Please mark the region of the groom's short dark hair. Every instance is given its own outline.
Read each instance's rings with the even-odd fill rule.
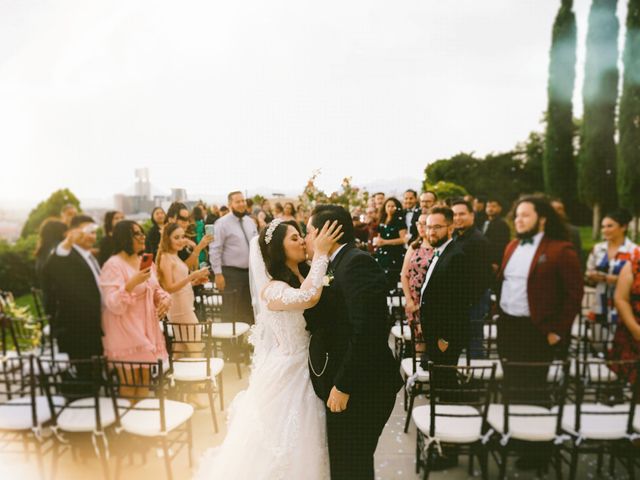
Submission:
[[[317,229],[321,229],[326,222],[328,221],[332,222],[337,220],[338,224],[342,226],[342,231],[343,235],[337,243],[344,244],[354,242],[355,238],[353,223],[350,215],[346,209],[339,205],[331,204],[323,204],[315,207],[312,213],[311,220],[311,224]]]

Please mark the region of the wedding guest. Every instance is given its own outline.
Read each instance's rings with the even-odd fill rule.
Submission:
[[[548,363],[557,358],[564,359],[569,345],[571,327],[576,316],[580,313],[583,290],[582,276],[578,257],[573,246],[568,240],[568,232],[564,223],[546,198],[541,196],[524,196],[516,202],[514,224],[517,238],[509,243],[506,249],[499,274],[499,289],[498,350],[501,357],[513,362],[535,362]],[[517,367],[512,367],[509,377],[514,389],[536,388],[542,393],[547,382],[548,368],[544,367],[520,371]],[[521,469],[542,468],[548,460],[548,451],[532,449],[518,459],[516,466]],[[543,392],[538,399],[528,390],[526,403],[545,403]],[[524,400],[516,397],[514,401]]]
[[[104,333],[103,341],[105,356],[112,361],[155,362],[159,359],[166,360],[167,356],[164,337],[158,320],[166,314],[171,304],[171,296],[159,286],[154,265],[140,270],[140,256],[145,250],[145,235],[141,227],[133,221],[123,220],[114,227],[114,255],[105,263],[100,278],[103,300],[102,326]],[[125,397],[129,395],[140,395],[148,389],[144,387],[120,387],[120,395]],[[149,382],[149,371],[143,371],[141,379],[136,379],[136,383],[145,384]],[[119,370],[119,376],[124,376],[126,372]]]
[[[284,221],[296,221],[295,215],[296,213],[295,205],[291,202],[286,202],[283,206],[283,210],[282,215],[280,218]]]
[[[38,241],[35,252],[35,272],[39,287],[43,285],[43,270],[47,260],[58,244],[64,240],[68,228],[66,224],[60,221],[52,217],[45,220],[40,227]]]
[[[432,191],[424,191],[420,196],[420,208],[422,214],[428,214],[430,209],[434,206],[437,201],[437,194]]]
[[[205,267],[190,273],[189,268],[178,256],[178,252],[183,248],[186,240],[183,229],[176,223],[171,223],[163,231],[156,262],[159,282],[162,288],[171,295],[172,302],[168,312],[169,321],[173,323],[186,323],[197,324],[198,320],[194,311],[194,292],[192,286],[198,285],[207,280],[209,276],[209,269]],[[179,340],[180,332],[176,331],[176,336]]]
[[[410,189],[405,191],[403,198],[403,205],[404,209],[403,214],[409,237],[407,244],[414,241],[418,238],[417,223],[419,215],[420,217],[421,210],[418,204],[418,200],[417,191]]]
[[[113,238],[112,236],[115,225],[120,221],[124,219],[124,214],[119,211],[107,211],[104,218],[103,229],[104,235],[99,243],[97,259],[101,267],[109,259],[113,251]]]
[[[494,272],[497,272],[501,263],[505,249],[510,240],[511,233],[508,225],[505,220],[501,217],[502,207],[501,201],[494,197],[491,197],[487,200],[485,209],[487,217],[482,227],[482,232],[489,242],[489,256]]]
[[[190,269],[194,269],[199,266],[199,255],[213,240],[213,236],[205,234],[198,244],[187,237],[184,248],[177,255],[187,264]],[[168,223],[177,223],[183,230],[187,234],[190,228],[190,220],[189,211],[183,203],[175,202],[171,204],[167,213]]]
[[[632,251],[629,259],[625,264],[620,273],[615,292],[615,305],[620,318],[613,341],[613,347],[609,356],[613,360],[625,360],[640,359],[640,248],[636,247]],[[638,372],[633,368],[623,368],[617,367],[616,372],[635,385],[637,381]]]
[[[167,220],[166,214],[162,207],[155,207],[151,213],[151,219],[152,225],[146,235],[145,252],[153,254],[155,259],[157,252],[161,237],[162,230]]]
[[[474,221],[474,212],[471,203],[462,199],[452,199],[451,206],[453,213],[454,239],[461,247],[465,255],[465,262],[468,268],[470,296],[472,305],[469,311],[470,328],[469,349],[470,358],[483,358],[483,333],[484,320],[489,312],[490,302],[490,290],[493,274],[489,259],[489,242],[475,226]]]
[[[485,195],[479,195],[474,198],[472,205],[474,210],[475,222],[475,226],[483,233],[485,223],[487,220],[486,208],[487,198]]]
[[[614,294],[618,277],[626,262],[630,260],[632,253],[637,246],[627,236],[628,225],[631,220],[631,215],[623,210],[606,213],[601,222],[601,232],[603,241],[594,246],[587,260],[586,277],[596,287],[596,293],[590,316],[600,324],[610,325],[618,323],[618,314],[614,304]]]
[[[385,194],[382,192],[378,192],[373,195],[374,205],[376,209],[376,210],[380,211],[383,207],[385,200]]]
[[[219,207],[218,206],[214,204],[209,207],[209,210],[206,217],[205,222],[206,225],[213,225],[220,217],[221,216]]]
[[[206,234],[205,229],[205,219],[206,209],[203,205],[199,204],[194,207],[192,211],[192,215],[194,235],[194,240],[193,240],[196,245],[200,243]],[[200,252],[198,259],[198,265],[207,262],[207,255],[206,248],[203,248]]]
[[[405,252],[404,244],[407,232],[407,228],[401,213],[402,206],[396,198],[391,197],[386,199],[379,214],[381,221],[378,228],[378,235],[374,240],[375,251],[374,256],[378,263],[382,268],[387,279],[387,285],[390,290],[397,288]]]
[[[418,237],[415,241],[411,243],[405,255],[401,275],[402,288],[406,302],[405,311],[409,325],[413,329],[416,342],[422,342],[423,340],[420,322],[420,296],[421,290],[426,274],[427,268],[433,256],[434,251],[429,242],[426,226],[427,214],[421,214],[418,219],[417,225],[418,233]]]
[[[236,305],[229,306],[235,310],[238,321],[253,324],[253,312],[250,293],[248,268],[249,264],[249,240],[258,234],[256,223],[246,215],[246,206],[244,195],[237,190],[228,194],[229,207],[232,213],[217,221],[215,227],[215,238],[210,247],[210,259],[215,278],[216,288],[221,291],[227,290],[236,292]]]
[[[274,218],[282,218],[282,217],[284,213],[284,209],[283,205],[279,202],[276,202],[274,206]]]
[[[64,241],[59,244],[51,254],[45,264],[43,271],[43,287],[45,310],[51,317],[52,334],[56,339],[60,351],[68,354],[71,359],[83,359],[102,354],[101,303],[101,294],[99,286],[100,266],[91,251],[95,243],[98,226],[91,217],[84,215],[76,215],[72,220]]]
[[[229,209],[226,205],[224,205],[219,208],[220,213],[220,218],[223,217],[229,213]]]
[[[261,210],[258,214],[257,218],[258,220],[258,227],[260,231],[267,226],[274,218],[272,211],[270,201],[267,199],[263,199],[261,206]]]
[[[78,214],[78,210],[76,206],[72,204],[65,204],[62,208],[60,214],[60,220],[64,223],[69,227],[70,227],[72,219]]]
[[[247,198],[246,201],[246,209],[247,215],[254,217],[253,216],[254,212],[253,211],[253,207],[254,203],[252,199],[251,198]]]
[[[307,224],[310,217],[310,212],[303,206],[305,205],[299,204],[296,210],[296,220],[300,226],[302,234],[306,236],[307,230]]]
[[[582,246],[581,241],[580,232],[578,227],[569,223],[564,203],[561,199],[556,198],[551,200],[551,204],[554,209],[566,224],[569,231],[570,239],[575,248],[582,266],[582,259],[583,261]]]

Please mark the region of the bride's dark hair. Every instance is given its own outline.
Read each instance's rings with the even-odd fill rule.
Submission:
[[[292,272],[286,264],[286,255],[284,247],[284,240],[289,226],[295,227],[299,234],[302,234],[299,224],[295,221],[283,221],[273,230],[270,243],[266,244],[265,238],[269,225],[263,228],[259,236],[259,244],[268,274],[275,280],[282,281],[295,288],[300,288],[300,282],[296,275]]]

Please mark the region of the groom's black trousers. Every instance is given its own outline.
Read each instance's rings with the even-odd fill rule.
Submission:
[[[355,393],[350,397],[346,411],[339,413],[333,413],[327,408],[327,429],[330,459],[331,463],[331,480],[374,480],[374,453],[376,449],[379,437],[393,409],[396,398],[396,392],[392,391],[386,392],[376,391],[369,394],[361,393]]]

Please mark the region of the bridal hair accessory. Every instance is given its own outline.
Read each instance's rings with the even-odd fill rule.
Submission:
[[[265,244],[268,244],[267,245],[271,242],[273,234],[278,225],[282,223],[282,219],[274,219],[269,225],[266,232],[265,237]]]

